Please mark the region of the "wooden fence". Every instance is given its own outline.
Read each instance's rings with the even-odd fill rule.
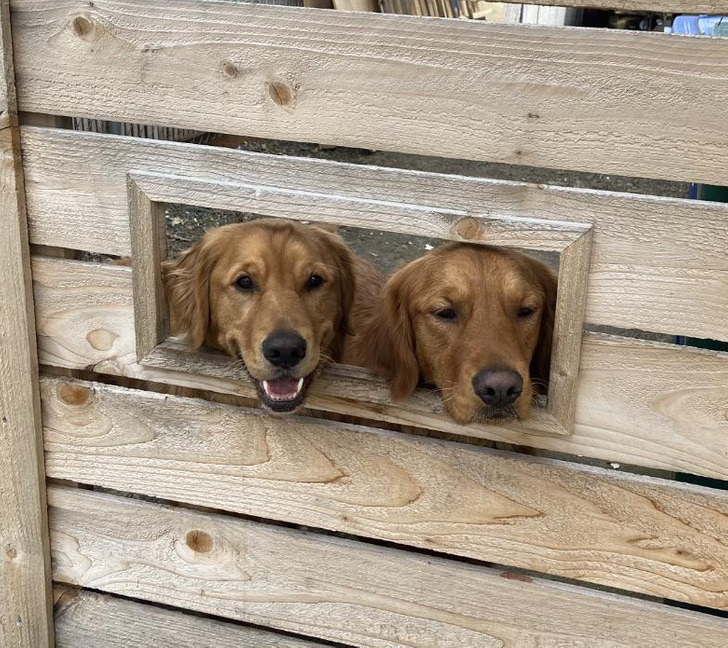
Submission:
[[[217,646],[536,646],[725,647],[728,636],[728,353],[593,331],[593,325],[728,341],[728,204],[371,167],[49,127],[60,116],[580,171],[728,185],[728,39],[522,25],[189,0],[1,0],[0,165],[0,646]],[[547,407],[529,421],[501,426],[456,424],[445,415],[435,394],[421,389],[405,403],[391,403],[385,383],[354,367],[332,367],[312,386],[309,416],[275,420],[256,408],[214,402],[214,394],[250,398],[255,390],[216,352],[193,353],[161,333],[158,243],[149,235],[169,202],[448,239],[518,246],[561,253],[555,373]],[[559,5],[728,12],[728,1],[685,3],[674,0],[560,0]],[[133,267],[80,260],[78,252],[133,257]],[[530,447],[535,456],[480,447],[483,439]],[[164,393],[168,385],[190,388],[190,398]],[[590,464],[606,462],[628,466],[620,472]],[[330,420],[341,415],[363,421],[361,426]]]

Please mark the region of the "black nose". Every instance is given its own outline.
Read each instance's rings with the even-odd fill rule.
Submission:
[[[472,382],[474,390],[486,405],[498,406],[502,407],[514,403],[522,392],[523,380],[519,373],[510,369],[500,369],[498,370],[482,370],[473,377]]]
[[[275,331],[263,341],[262,346],[263,356],[272,364],[281,368],[290,368],[295,366],[306,356],[307,344],[305,340],[295,331]]]

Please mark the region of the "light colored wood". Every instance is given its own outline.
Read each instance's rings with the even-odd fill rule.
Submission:
[[[20,104],[22,110],[145,123],[271,138],[623,175],[728,185],[725,157],[728,135],[724,100],[728,93],[728,42],[724,39],[688,39],[666,34],[499,24],[462,20],[423,20],[413,17],[356,12],[315,12],[298,8],[226,3],[187,2],[182,5],[163,0],[97,0],[92,7],[84,0],[13,0]]]
[[[397,233],[410,233],[498,245],[560,252],[592,229],[588,223],[483,214],[469,209],[436,209],[420,205],[378,200],[369,200],[313,191],[294,190],[266,185],[237,182],[216,181],[173,175],[132,171],[128,175],[148,200],[163,202],[189,204],[219,210],[250,212],[263,216],[279,217],[345,226],[375,229]]]
[[[50,561],[41,434],[37,352],[35,340],[34,310],[30,273],[30,261],[14,80],[13,55],[8,1],[0,0],[0,353],[0,646],[36,648],[53,645],[50,579]]]
[[[728,554],[723,541],[728,535],[728,493],[567,463],[507,455],[474,447],[308,419],[273,419],[259,411],[84,382],[48,379],[42,384],[47,470],[51,477],[250,515],[371,537],[711,607],[728,609]]]
[[[491,216],[482,217],[463,211],[433,213],[430,209],[392,203],[380,204],[310,193],[276,189],[266,186],[203,181],[166,175],[131,172],[129,176],[129,215],[131,223],[138,361],[147,364],[145,357],[167,336],[165,324],[167,316],[159,266],[164,255],[164,203],[197,204],[219,210],[232,209],[260,214],[359,227],[368,224],[373,212],[393,231],[397,231],[405,220],[419,225],[439,219],[455,238],[475,242],[485,240],[495,245],[517,246],[562,252],[559,268],[560,286],[555,315],[555,342],[551,358],[553,379],[550,384],[544,433],[571,434],[574,418],[575,395],[592,240],[591,226],[579,223]],[[165,367],[158,361],[154,366]]]
[[[93,134],[26,128],[23,133],[25,171],[27,179],[31,242],[127,256],[131,253],[125,176],[132,169],[194,178],[201,190],[211,183],[247,183],[284,190],[256,197],[256,206],[271,214],[327,219],[336,217],[325,206],[333,203],[344,211],[356,208],[365,226],[417,235],[457,239],[451,228],[463,212],[477,217],[594,224],[593,247],[585,318],[589,323],[699,337],[728,340],[728,209],[728,205],[609,192],[572,189],[299,159],[175,143],[153,142]],[[194,195],[196,205],[211,199],[205,190]],[[518,245],[518,229],[508,226],[511,244]]]
[[[442,414],[438,395],[419,389],[409,401],[391,404],[385,383],[356,368],[340,367],[328,370],[313,383],[307,402],[309,407],[367,418],[493,439],[578,455],[728,479],[728,456],[725,452],[728,424],[724,414],[728,406],[728,354],[590,333],[584,335],[578,383],[574,435],[566,437],[526,434],[523,428],[471,425],[461,427]],[[164,364],[169,367],[171,355],[177,354],[177,372],[136,365],[131,268],[40,258],[34,261],[34,271],[41,363],[103,372],[233,394],[253,396],[253,388],[224,355],[214,352],[191,353],[181,342],[164,344]]]
[[[644,11],[691,14],[715,14],[728,13],[728,0],[585,0],[527,0],[522,4],[529,4],[547,6],[610,9],[625,11]],[[497,2],[501,0],[484,0],[488,2]]]
[[[159,648],[313,648],[325,646],[318,642],[306,640],[176,611],[89,591],[58,587],[58,591],[64,593],[55,609],[56,633],[56,648],[124,648],[148,646]]]
[[[555,311],[553,341],[548,393],[548,410],[567,431],[573,431],[582,338],[593,233],[589,230],[562,251],[560,257],[557,300]]]
[[[164,205],[150,200],[133,179],[128,178],[128,194],[129,216],[131,234],[134,302],[137,360],[141,360],[163,339],[168,335],[168,311],[165,300],[161,272],[161,263],[166,257],[166,233],[164,215]]]
[[[657,648],[723,648],[728,640],[727,620],[658,605],[453,561],[237,519],[188,511],[76,489],[53,487],[49,488],[50,516],[53,533],[54,577],[62,582],[187,607],[194,610],[350,644],[354,646],[452,648],[471,646],[520,648],[526,646]]]

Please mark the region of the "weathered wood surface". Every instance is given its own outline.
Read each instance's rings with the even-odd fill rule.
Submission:
[[[728,424],[724,415],[728,405],[728,358],[726,354],[595,334],[585,334],[580,363],[574,434],[568,438],[532,434],[502,426],[458,425],[438,413],[438,395],[421,389],[405,403],[391,404],[385,384],[352,367],[326,372],[312,386],[307,404],[313,408],[505,441],[573,454],[728,479],[728,457],[725,452]],[[131,268],[38,258],[34,262],[34,270],[41,362],[49,365],[97,371],[254,397],[254,389],[221,353],[189,353],[182,344],[165,344],[164,365],[178,368],[175,372],[136,364],[132,297]]]
[[[8,0],[0,0],[0,646],[39,648],[53,644],[53,632],[51,610],[49,549],[41,439],[37,352],[35,337],[33,297],[30,276],[30,262],[14,81],[12,44]]]
[[[317,642],[293,637],[158,607],[125,599],[69,587],[58,587],[56,592],[58,600],[55,606],[56,648],[129,648],[135,646],[153,646],[159,648],[315,648],[325,646]]]
[[[42,384],[47,472],[52,477],[240,513],[375,538],[727,610],[728,556],[724,541],[728,534],[728,493],[572,464],[507,455],[473,447],[302,418],[277,420],[260,411],[79,381],[45,379]]]
[[[548,411],[569,432],[573,431],[578,384],[578,375],[583,334],[585,310],[593,234],[593,230],[589,230],[578,239],[561,251],[559,267],[557,300],[555,312],[548,393]]]
[[[134,0],[13,0],[21,110],[154,124],[254,136],[614,174],[728,184],[725,156],[728,134],[724,100],[728,92],[728,43],[723,39],[689,39],[667,34],[499,24],[365,13],[334,12],[247,4]]]
[[[166,257],[166,229],[163,204],[151,201],[131,178],[128,179],[128,189],[129,223],[130,221],[133,267],[135,329],[137,352],[137,359],[141,359],[152,351],[168,330],[168,311],[166,304],[162,276],[161,265]]]
[[[127,201],[127,174],[131,169],[190,177],[191,200],[202,205],[229,197],[233,209],[240,188],[226,192],[225,185],[245,183],[284,188],[257,195],[255,205],[262,214],[317,219],[354,218],[366,227],[409,234],[462,240],[456,229],[461,214],[555,222],[593,223],[594,233],[586,317],[589,323],[728,340],[728,205],[635,195],[523,184],[247,153],[241,151],[27,127],[22,131],[32,243],[127,256],[131,253]],[[497,241],[509,235],[511,244],[520,244],[539,239],[555,246],[561,234],[515,226],[497,231]]]
[[[654,648],[723,648],[728,640],[728,623],[723,619],[601,593],[458,562],[237,519],[189,511],[75,489],[49,488],[55,578],[62,582],[177,605],[207,613],[359,646],[457,648],[464,646],[509,647],[536,646]]]

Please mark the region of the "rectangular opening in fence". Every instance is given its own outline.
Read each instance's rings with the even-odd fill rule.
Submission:
[[[548,397],[545,409],[523,423],[523,431],[532,434],[565,435],[571,433],[574,419],[576,383],[579,363],[591,242],[591,224],[506,217],[489,213],[485,204],[481,213],[470,210],[439,210],[423,206],[347,197],[245,183],[229,183],[161,174],[130,172],[128,176],[137,356],[141,364],[178,371],[182,369],[205,375],[221,375],[245,382],[245,376],[231,372],[229,361],[208,353],[195,354],[194,361],[179,362],[185,347],[169,337],[168,317],[162,284],[161,263],[166,258],[165,203],[175,203],[221,210],[234,210],[270,217],[459,241],[559,253],[558,294],[556,299]],[[370,383],[372,379],[366,371],[340,365],[328,371],[333,376],[343,376],[359,385]],[[439,403],[431,413],[439,415],[443,412]],[[366,401],[367,397],[360,391],[355,398]],[[461,433],[468,434],[467,425]]]

